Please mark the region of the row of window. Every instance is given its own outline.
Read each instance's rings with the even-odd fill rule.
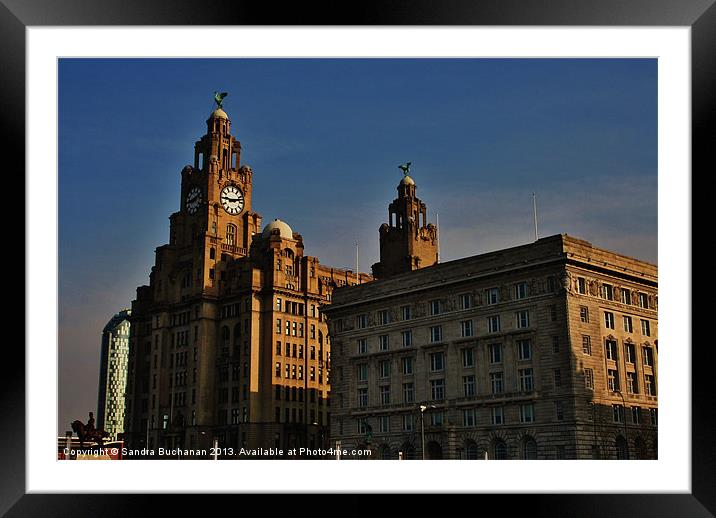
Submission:
[[[605,343],[606,359],[618,362],[618,343],[614,340],[607,339]],[[629,342],[624,342],[625,360],[626,364],[636,364],[636,345]],[[654,359],[652,347],[646,345],[641,347],[643,366],[654,367]],[[583,352],[591,356],[591,338],[587,335],[583,335]]]
[[[282,319],[276,319],[275,328],[275,333],[281,336],[283,328],[285,331],[285,336],[304,337],[304,323],[287,320],[285,320],[285,327],[282,327]],[[323,334],[320,330],[316,333],[316,324],[310,324],[309,329],[309,338],[316,339],[318,334],[319,343],[323,341]]]
[[[606,300],[613,301],[617,300],[616,293],[619,292],[619,301],[624,304],[629,305],[637,304],[640,308],[649,309],[649,298],[647,293],[637,292],[637,300],[633,301],[632,293],[629,289],[618,288],[603,282],[599,296]],[[578,277],[577,282],[577,291],[581,294],[587,294],[587,280],[582,277]]]
[[[299,365],[286,363],[284,366],[285,379],[304,380],[303,365]],[[282,366],[281,362],[275,362],[275,378],[281,378]],[[309,369],[310,374],[309,381],[316,381],[316,367],[311,365]],[[323,384],[323,367],[318,367],[318,382]],[[326,375],[326,383],[328,383],[328,375]]]
[[[607,369],[607,387],[610,392],[618,392],[621,390],[620,383],[620,378],[618,369]],[[640,390],[637,373],[627,371],[626,376],[627,393],[632,394],[641,394]],[[644,390],[644,394],[650,396],[657,396],[655,376],[651,374],[643,374]],[[594,390],[594,375],[592,369],[584,369],[585,387]]]
[[[277,341],[275,348],[275,355],[302,359],[304,354],[303,349],[303,344],[291,344],[287,342],[285,344],[285,349],[283,349],[281,341]],[[312,360],[316,360],[316,346],[310,346],[309,358]],[[318,360],[323,361],[323,349],[321,346],[318,351]],[[330,362],[330,352],[326,352],[326,362]]]

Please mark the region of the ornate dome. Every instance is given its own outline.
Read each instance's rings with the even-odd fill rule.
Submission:
[[[217,118],[228,119],[228,115],[220,108],[217,108],[210,116],[210,118]]]
[[[272,234],[275,229],[279,229],[280,236],[283,238],[293,239],[293,232],[291,228],[288,224],[284,222],[279,219],[275,219],[275,220],[264,227],[262,234],[262,238],[268,238]]]
[[[401,181],[400,184],[403,185],[415,185],[415,183],[413,179],[410,176],[406,175],[405,175]]]

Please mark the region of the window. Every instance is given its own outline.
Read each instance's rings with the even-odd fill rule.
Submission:
[[[364,363],[362,364],[358,364],[358,381],[367,381],[368,379],[368,365]]]
[[[359,418],[358,421],[358,425],[359,433],[367,435],[372,429],[372,427],[368,424],[366,420],[364,419]]]
[[[621,303],[631,305],[631,292],[626,289],[621,289]]]
[[[469,294],[461,294],[459,297],[460,308],[463,309],[470,309],[472,306],[472,296]]]
[[[366,354],[368,349],[367,344],[367,339],[363,338],[362,339],[358,339],[357,344],[358,342],[358,354]],[[312,347],[312,356],[315,352],[315,347]],[[310,359],[314,359],[313,355]]]
[[[476,425],[476,414],[475,409],[464,409],[463,412],[463,425],[467,427],[472,427]]]
[[[617,346],[617,341],[607,340],[606,343],[606,355],[609,360],[617,361],[618,357]]]
[[[379,377],[382,378],[389,378],[390,376],[391,371],[390,367],[391,365],[390,360],[384,360],[379,362]]]
[[[406,432],[411,432],[413,429],[413,416],[410,414],[406,414],[402,416],[402,430]]]
[[[463,382],[464,396],[469,397],[475,395],[475,375],[470,375],[468,376],[463,376]]]
[[[358,391],[358,406],[361,407],[367,407],[368,405],[368,389],[366,388],[359,388]]]
[[[577,287],[578,293],[582,294],[586,294],[586,282],[585,278],[581,277],[578,277]]]
[[[529,368],[527,369],[519,369],[518,374],[520,386],[520,390],[523,392],[531,392],[533,389],[533,369]]]
[[[585,323],[589,323],[589,312],[588,307],[584,306],[580,306],[580,318],[581,322]]]
[[[515,285],[515,298],[518,299],[523,299],[527,297],[527,285],[524,281]]]
[[[603,284],[602,287],[602,297],[607,300],[613,300],[613,289],[611,285],[607,284]]]
[[[639,307],[646,309],[648,309],[649,305],[648,304],[648,295],[644,293],[640,293],[638,294],[639,302]]]
[[[621,405],[614,404],[613,407],[613,421],[617,423],[621,423],[624,422],[624,407]]]
[[[442,340],[442,326],[433,326],[429,328],[430,332],[430,341],[433,342],[438,342]]]
[[[487,290],[486,291],[486,300],[489,305],[498,303],[499,301],[499,289],[497,288],[491,288]]]
[[[276,355],[280,356],[282,351],[282,345],[280,341],[277,341],[276,344]]]
[[[635,352],[635,348],[634,344],[629,343],[625,343],[625,358],[627,363],[634,364],[636,359]]]
[[[413,358],[411,357],[403,357],[402,360],[402,373],[405,375],[409,375],[413,374]]]
[[[378,320],[380,325],[385,325],[389,323],[390,323],[390,315],[388,310],[386,309],[387,310],[382,310],[378,311]]]
[[[381,404],[386,405],[390,404],[390,387],[389,385],[385,385],[380,387],[380,390]]]
[[[532,357],[532,345],[530,340],[517,340],[518,360],[530,360]]]
[[[648,320],[641,319],[641,331],[642,335],[646,336],[650,336],[650,324]]]
[[[444,370],[444,353],[442,352],[430,353],[430,370],[434,372]]]
[[[407,330],[402,332],[401,331],[401,335],[402,343],[403,347],[408,347],[412,346],[412,332],[411,330]]]
[[[499,332],[500,330],[500,319],[499,315],[494,315],[496,316],[492,316],[488,317],[488,331],[491,333]]]
[[[433,315],[439,315],[441,312],[441,307],[440,300],[433,300],[429,301],[430,314]]]
[[[607,373],[608,389],[613,392],[617,392],[619,388],[618,375],[618,371],[614,369],[608,369]]]
[[[285,323],[285,335],[290,336],[291,322],[288,321],[288,319]]]
[[[520,423],[531,423],[535,421],[534,414],[534,405],[531,403],[525,404],[520,405]]]
[[[606,328],[612,329],[616,328],[614,326],[614,314],[610,312],[606,312],[604,313],[605,317],[605,324]]]
[[[582,337],[583,353],[587,355],[591,355],[592,354],[591,343],[591,337],[588,335],[583,335]]]
[[[474,366],[474,352],[473,348],[463,348],[462,351],[462,355],[463,367],[470,367]]]
[[[658,418],[657,409],[655,408],[651,408],[650,410],[649,408],[650,419],[651,425],[656,426],[657,424]]]
[[[556,322],[557,320],[557,309],[555,305],[551,305],[549,308],[550,312],[550,319],[552,322]]]
[[[365,314],[361,314],[356,317],[356,324],[357,328],[361,329],[367,327],[367,315]]]
[[[638,385],[635,373],[631,372],[626,372],[627,389],[628,393],[633,394],[638,394]]]
[[[279,311],[279,313],[282,309],[282,300],[281,298],[277,298],[276,301],[276,311]]]
[[[434,426],[441,426],[443,423],[444,419],[443,412],[439,411],[435,411],[430,414],[431,421],[431,425]]]
[[[503,392],[503,372],[494,372],[489,375],[490,376],[491,392],[493,394],[499,394]]]
[[[490,359],[490,363],[494,364],[502,362],[502,344],[491,344],[488,346]]]
[[[389,340],[388,335],[380,335],[379,338],[379,347],[380,351],[387,351],[389,348]]]
[[[640,424],[641,422],[641,408],[637,406],[635,407],[631,407],[632,421],[633,424]]]
[[[460,322],[461,334],[462,337],[469,337],[473,336],[473,324],[472,320],[468,320]]]
[[[625,332],[632,333],[633,331],[632,322],[632,318],[629,316],[623,316],[624,330]]]
[[[558,336],[552,336],[552,353],[554,354],[558,354],[559,352],[559,340]]]
[[[437,379],[433,380],[430,380],[431,392],[431,398],[434,400],[440,400],[444,399],[445,395],[445,390],[444,379]]]
[[[409,320],[412,318],[411,307],[408,305],[406,305],[401,307],[401,312],[402,320],[407,321],[405,320]]]
[[[282,326],[281,319],[276,319],[276,328],[275,332],[280,335],[282,331]]]
[[[231,246],[235,246],[236,244],[236,226],[232,224],[228,224],[226,228],[226,239],[227,245]]]
[[[403,384],[403,398],[405,403],[409,403],[414,402],[414,384],[412,383],[407,383]]]
[[[592,390],[594,390],[594,378],[593,369],[584,369],[585,388]]]
[[[644,386],[646,394],[650,396],[656,396],[656,387],[654,377],[653,375],[644,375],[645,381]]]
[[[503,407],[491,407],[490,411],[491,417],[491,425],[500,425],[504,424],[504,412]]]
[[[278,361],[275,365],[275,377],[279,377],[280,379],[281,373],[281,363],[279,362]]]
[[[553,373],[554,381],[554,386],[556,387],[560,387],[561,385],[561,370],[559,369],[554,369]]]
[[[562,421],[564,418],[563,403],[560,401],[556,401],[555,404],[555,417],[557,421]]]

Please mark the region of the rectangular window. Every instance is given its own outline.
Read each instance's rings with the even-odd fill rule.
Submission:
[[[275,365],[275,377],[280,377],[281,375],[281,363],[279,362],[278,361]]]
[[[588,335],[583,335],[582,337],[583,353],[587,355],[591,355],[592,354],[591,343],[591,337]]]
[[[624,330],[625,332],[632,333],[633,331],[632,322],[632,318],[629,316],[623,316]]]
[[[519,369],[518,374],[520,385],[520,390],[524,392],[531,392],[533,389],[533,369],[529,368],[530,369]]]
[[[381,404],[386,405],[390,404],[390,385],[380,386],[380,388]]]
[[[475,375],[470,375],[468,376],[463,376],[463,382],[464,396],[469,397],[475,395]]]
[[[282,345],[280,341],[277,341],[276,344],[276,355],[280,356],[282,351]]]
[[[490,359],[490,363],[494,364],[502,362],[502,344],[491,344],[488,346]]]
[[[494,372],[489,375],[490,376],[491,392],[493,394],[499,394],[503,392],[503,372]]]
[[[518,360],[528,360],[532,359],[532,347],[531,340],[517,340]]]
[[[656,389],[655,380],[653,375],[644,375],[645,383],[644,385],[645,389],[645,393],[650,396],[657,396]]]
[[[497,288],[491,288],[486,290],[486,300],[488,305],[490,305],[495,304],[499,302],[499,289]]]
[[[402,360],[402,371],[404,375],[412,375],[413,373],[413,358],[411,357],[403,357]]]
[[[444,353],[442,352],[430,353],[430,370],[434,372],[444,370]]]
[[[468,320],[460,322],[461,334],[462,337],[469,337],[473,336],[473,324],[472,320]]]
[[[585,388],[592,390],[594,390],[594,378],[593,369],[584,369]]]
[[[461,294],[459,297],[460,308],[463,309],[470,309],[472,306],[472,296],[469,294]]]
[[[559,352],[559,340],[558,336],[552,336],[552,353],[554,354],[558,354]]]
[[[577,288],[579,294],[586,294],[586,282],[585,278],[581,277],[578,277]]]
[[[621,303],[630,305],[631,303],[631,294],[629,290],[621,288]]]
[[[618,361],[617,343],[616,341],[608,340],[606,342],[606,354],[608,360]]]
[[[617,392],[619,388],[618,371],[613,369],[608,369],[607,372],[608,389],[613,392]]]
[[[442,340],[442,326],[433,326],[431,327],[430,328],[430,341],[433,342],[438,342]]]
[[[631,407],[632,421],[633,424],[640,424],[641,422],[641,408],[637,406],[638,407]]]
[[[406,432],[411,432],[413,429],[413,416],[410,414],[406,414],[402,416],[402,430]]]
[[[610,312],[606,312],[604,313],[605,317],[605,327],[609,329],[614,329],[614,314]]]
[[[650,336],[650,322],[647,320],[642,319],[641,322],[641,331],[642,335],[646,336]]]
[[[629,343],[625,343],[625,358],[627,363],[634,364],[636,359],[635,352],[635,348],[634,344]]]
[[[462,353],[463,367],[474,367],[474,348],[463,348]]]
[[[282,330],[281,319],[276,319],[276,331],[275,329],[276,334],[281,334]]]
[[[494,315],[496,316],[492,316],[488,317],[488,331],[491,333],[495,333],[500,331],[500,316],[498,315]]]
[[[561,401],[556,401],[555,404],[555,417],[557,421],[561,421],[564,419],[563,404]]]
[[[360,329],[365,328],[367,328],[367,315],[365,314],[361,314],[356,317],[356,327]]]
[[[357,343],[358,345],[358,354],[366,354],[368,350],[367,343],[367,339],[363,338],[362,339],[358,339]],[[312,354],[316,353],[315,352],[315,348],[313,346],[312,348]],[[314,359],[313,355],[311,359]]]
[[[602,287],[602,297],[607,300],[613,300],[613,290],[611,285],[607,284],[603,284]]]
[[[643,293],[639,293],[638,298],[639,296],[639,305],[641,308],[648,309],[648,295]]]
[[[414,402],[414,384],[412,383],[407,383],[403,384],[403,398],[405,403],[410,403]]]
[[[491,425],[500,425],[504,424],[504,411],[503,407],[491,407],[490,411],[491,417]]]
[[[621,405],[614,404],[613,407],[613,421],[617,423],[621,423],[624,422],[624,407]]]
[[[401,312],[402,320],[406,321],[411,319],[412,318],[411,307],[408,305],[406,305],[401,307]]]
[[[638,385],[635,373],[631,372],[626,372],[627,389],[628,393],[633,394],[638,394]]]
[[[379,362],[379,377],[382,378],[389,378],[390,376],[391,370],[390,368],[391,364],[390,360],[384,360]]]
[[[435,411],[430,414],[431,421],[431,425],[434,426],[442,426],[444,419],[444,417],[443,412],[439,411]]]
[[[580,306],[580,318],[581,322],[585,323],[589,323],[589,312],[588,307],[584,306]]]
[[[390,431],[389,420],[389,416],[380,416],[379,419],[379,431],[382,433],[387,433]]]
[[[523,299],[527,297],[527,285],[524,281],[515,285],[515,298],[518,299]]]
[[[290,328],[291,323],[288,321],[286,321],[285,324],[285,335],[290,336]]]
[[[387,310],[382,310],[378,311],[378,320],[380,325],[385,325],[389,323],[390,321],[390,315],[388,310],[386,309]]]
[[[388,335],[380,335],[379,338],[379,348],[381,351],[385,351],[389,350],[389,340]]]
[[[282,308],[282,299],[280,298],[276,298],[276,311],[278,311],[280,312]]]
[[[358,391],[358,406],[361,407],[367,407],[368,405],[368,389],[366,388],[359,388]]]
[[[358,381],[367,381],[368,379],[368,365],[364,363],[362,364],[358,364]]]
[[[401,332],[402,346],[404,347],[408,347],[412,346],[412,331],[408,330],[406,331]]]
[[[656,408],[653,408],[649,409],[651,426],[652,425],[657,427],[658,415],[658,411]]]
[[[476,414],[475,409],[464,409],[463,412],[463,425],[467,427],[474,427],[476,424]]]
[[[531,403],[525,404],[520,405],[520,423],[531,423],[535,421],[534,412],[534,405]]]
[[[560,387],[561,385],[561,370],[559,369],[554,369],[553,373],[554,375],[554,386],[556,387]]]
[[[432,400],[440,400],[444,399],[445,395],[445,388],[444,379],[438,379],[434,380],[430,380],[431,390],[431,396]]]
[[[441,312],[441,305],[440,300],[433,300],[429,301],[430,314],[433,315],[439,315]]]

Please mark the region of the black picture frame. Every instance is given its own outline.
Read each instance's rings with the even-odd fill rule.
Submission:
[[[142,0],[107,1],[79,0],[0,0],[0,117],[6,134],[2,141],[6,175],[25,170],[25,30],[27,26],[152,25],[433,25],[680,26],[691,27],[692,59],[692,171],[715,172],[712,148],[716,140],[713,118],[716,109],[716,7],[713,0],[483,0],[399,0],[350,4],[326,0],[284,4],[278,9],[268,2],[179,0],[169,2]],[[603,516],[712,516],[716,509],[716,450],[713,446],[714,413],[710,410],[712,349],[706,342],[703,347],[692,347],[692,492],[688,494],[531,495],[527,496],[480,495],[480,503],[491,497],[503,512],[520,509],[536,515]],[[0,430],[2,457],[0,464],[0,512],[12,516],[84,515],[124,516],[146,509],[157,497],[121,495],[25,495],[25,387],[25,351],[6,340],[6,361],[2,376]],[[342,514],[365,514],[370,512],[358,495],[341,497]],[[161,514],[189,511],[187,498],[177,496],[161,501]],[[692,340],[691,336],[684,336],[684,342],[670,345],[678,355]],[[423,505],[422,499],[414,499],[400,510],[410,512],[411,505]],[[26,195],[19,173],[14,175],[21,191]],[[699,175],[684,171],[684,182]],[[251,508],[244,502],[240,506],[246,512]],[[14,307],[25,307],[20,302],[14,301]],[[682,302],[693,307],[691,299]]]

